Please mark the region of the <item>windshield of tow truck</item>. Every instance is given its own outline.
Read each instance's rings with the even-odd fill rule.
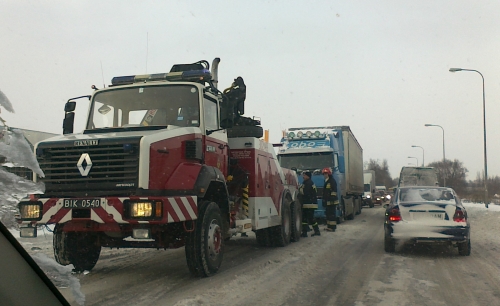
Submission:
[[[282,167],[290,169],[295,168],[299,170],[309,170],[322,169],[326,167],[334,168],[333,159],[333,152],[316,152],[314,153],[292,154],[283,154],[278,156],[279,160]]]
[[[147,85],[139,87],[117,88],[100,92],[95,95],[92,104],[87,129],[113,128],[128,127],[166,126],[171,125],[183,127],[200,126],[199,109],[199,99],[200,95],[197,87],[190,85],[166,85],[162,86],[154,85]]]

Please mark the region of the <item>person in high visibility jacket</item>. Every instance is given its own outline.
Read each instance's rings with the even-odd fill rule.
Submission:
[[[312,225],[314,232],[311,236],[319,236],[320,234],[318,224],[314,217],[314,211],[318,208],[317,201],[317,191],[316,187],[311,179],[311,172],[307,171],[302,172],[303,179],[303,183],[299,188],[299,200],[302,205],[302,215],[303,219],[302,226],[302,237],[308,237],[307,232],[310,230],[309,225]]]
[[[322,198],[323,204],[326,208],[326,218],[327,226],[326,231],[336,231],[336,212],[338,208],[339,202],[337,194],[337,184],[335,180],[332,175],[332,172],[330,168],[325,168],[322,170],[323,176],[324,174],[325,181]]]

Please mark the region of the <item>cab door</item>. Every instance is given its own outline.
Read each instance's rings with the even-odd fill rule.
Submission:
[[[203,100],[203,118],[206,135],[204,143],[205,153],[205,164],[220,169],[224,176],[227,176],[228,149],[227,142],[227,135],[225,130],[217,130],[220,128],[219,121],[219,108],[217,100],[210,98],[212,97],[205,96]]]

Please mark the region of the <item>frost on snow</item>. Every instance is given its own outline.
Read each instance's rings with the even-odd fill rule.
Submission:
[[[14,113],[14,109],[13,109],[12,105],[9,100],[4,93],[0,90],[0,106],[4,107],[6,110],[12,113]]]
[[[64,266],[60,265],[52,259],[43,254],[38,253],[31,256],[39,266],[45,273],[54,284],[56,286],[60,288],[70,288],[74,298],[76,302],[80,305],[84,305],[85,301],[85,296],[81,290],[80,282],[76,277],[72,275],[73,265]]]
[[[30,194],[39,194],[44,192],[45,188],[43,183],[37,183],[18,176],[5,170],[4,166],[0,166],[0,194],[3,194],[0,198],[0,218],[7,226],[12,225],[14,215],[17,211],[16,204],[23,198]],[[0,133],[0,158],[3,164],[9,164],[13,166],[29,168],[39,175],[44,176],[29,145],[23,135],[19,130],[9,130],[4,126]]]

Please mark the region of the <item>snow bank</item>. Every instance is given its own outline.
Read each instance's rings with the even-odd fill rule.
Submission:
[[[7,171],[1,165],[0,167],[0,211],[0,220],[13,222],[13,216],[17,211],[17,205],[21,199],[26,197],[29,194],[39,194],[45,192],[45,187],[43,183],[37,183],[27,180]],[[38,164],[35,156],[21,131],[7,128],[4,121],[0,116],[0,121],[5,125],[0,128],[0,157],[3,163],[18,167],[24,167],[30,169],[43,178],[44,175]],[[56,286],[63,287],[70,287],[76,302],[80,305],[84,305],[85,301],[85,297],[80,288],[80,282],[72,273],[73,265],[65,266],[60,265],[52,259],[41,253],[35,253],[31,256],[35,261]],[[14,112],[11,103],[4,94],[0,91],[0,105],[10,112]],[[11,231],[15,237],[19,239],[19,233],[16,229]],[[31,250],[40,250],[39,246]]]

